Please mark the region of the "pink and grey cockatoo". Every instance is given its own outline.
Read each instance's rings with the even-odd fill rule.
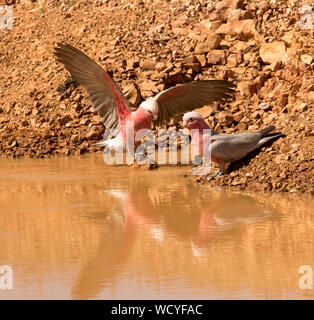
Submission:
[[[192,131],[192,142],[197,145],[200,155],[207,159],[210,155],[210,160],[218,164],[220,168],[217,172],[213,174],[213,177],[224,175],[226,164],[237,161],[245,157],[250,152],[258,148],[268,142],[279,137],[284,136],[282,133],[270,133],[276,128],[272,125],[257,132],[248,132],[236,134],[223,134],[211,129],[199,113],[193,112],[188,112],[183,117],[183,125]]]
[[[212,80],[193,82],[176,86],[163,91],[155,96],[143,101],[136,111],[131,111],[127,100],[118,86],[112,78],[94,61],[82,52],[68,44],[58,44],[54,52],[57,57],[59,62],[63,63],[67,70],[71,73],[72,77],[88,91],[90,99],[95,109],[100,115],[106,129],[120,129],[119,133],[115,138],[106,140],[95,144],[95,146],[105,146],[110,148],[119,147],[126,148],[126,122],[134,120],[134,138],[137,132],[141,129],[150,129],[152,121],[155,120],[157,124],[162,124],[167,122],[177,114],[187,112],[215,102],[224,102],[230,98],[234,90],[235,85],[227,81],[221,80]]]

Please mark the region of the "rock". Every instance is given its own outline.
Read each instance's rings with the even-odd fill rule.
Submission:
[[[238,86],[238,89],[243,96],[246,97],[250,98],[251,97],[257,92],[256,88],[256,84],[251,80],[243,80],[245,81],[241,81]]]
[[[240,122],[243,117],[244,117],[244,112],[242,111],[238,111],[240,112],[235,113],[233,116],[234,121],[239,122]]]
[[[199,62],[201,66],[201,67],[205,67],[207,64],[206,56],[203,54],[199,55],[196,56],[198,61],[199,61]]]
[[[190,64],[198,62],[197,57],[193,55],[194,56],[189,56],[184,59],[184,63],[186,64]]]
[[[82,105],[78,103],[79,104],[75,104],[74,109],[77,113],[79,113],[83,110]]]
[[[90,121],[89,119],[85,118],[84,118],[80,120],[79,124],[85,126],[83,125],[87,125]]]
[[[281,93],[279,96],[278,102],[280,106],[284,107],[285,106],[288,104],[288,100],[289,94],[285,93]]]
[[[222,21],[224,20],[223,15],[223,11],[221,10],[216,10],[212,12],[207,16],[208,21]]]
[[[214,33],[207,35],[205,40],[202,42],[197,44],[195,48],[195,54],[199,55],[202,54],[207,53],[212,50],[218,48],[220,43],[222,39],[220,36]]]
[[[193,70],[192,71],[192,73],[195,72],[199,72],[200,70],[200,64],[196,56],[189,56],[191,57],[186,57],[184,62],[183,64],[184,68]]]
[[[223,8],[240,9],[244,9],[245,7],[245,1],[243,0],[224,0],[219,4],[219,8]]]
[[[259,108],[263,110],[264,111],[266,111],[271,110],[271,106],[269,102],[264,102],[259,104]]]
[[[269,2],[267,1],[260,1],[257,5],[258,10],[260,10],[264,12],[268,11],[271,7]]]
[[[269,74],[263,73],[262,74],[256,77],[254,81],[256,84],[257,89],[258,91],[263,87],[266,80],[269,76],[267,75]]]
[[[240,178],[242,179],[234,179],[231,183],[231,185],[236,186],[240,185],[246,181],[245,178]]]
[[[286,49],[285,42],[281,41],[274,41],[276,42],[266,43],[262,43],[259,53],[260,53],[260,57],[265,64],[269,64],[273,66],[274,66],[278,63],[281,63],[283,58],[286,51]]]
[[[77,134],[73,134],[70,139],[72,143],[77,144],[81,142],[80,136]]]
[[[314,60],[314,58],[312,56],[308,55],[301,55],[301,61],[306,64],[309,65],[311,65]]]
[[[25,127],[29,125],[28,121],[25,119],[21,121],[21,125]]]
[[[98,130],[93,129],[89,131],[88,131],[86,135],[86,138],[89,140],[98,140],[102,139],[102,134],[97,131]]]
[[[183,73],[182,70],[175,70],[171,72],[165,77],[165,81],[169,84],[172,84],[181,83],[185,81],[186,81],[186,77]]]
[[[156,66],[156,62],[154,61],[148,60],[146,60],[140,63],[140,65],[141,69],[144,70],[155,70]]]
[[[241,56],[236,54],[232,54],[228,56],[227,61],[227,66],[230,67],[237,67],[238,65],[241,61]]]
[[[176,21],[171,22],[171,27],[174,28],[180,28],[184,26],[188,21],[188,19],[186,15],[182,15],[182,16],[175,20]]]
[[[175,36],[186,36],[188,32],[188,29],[186,28],[172,28],[172,32],[173,32]]]
[[[145,99],[153,95],[154,94],[158,93],[158,89],[156,87],[154,82],[150,80],[147,80],[139,84],[142,93]]]
[[[133,69],[138,67],[140,64],[139,60],[135,58],[130,58],[132,59],[127,59],[126,63],[127,65],[127,70]]]
[[[222,65],[226,64],[226,55],[224,51],[225,50],[213,50],[209,52],[207,56],[207,62],[209,65],[218,64]]]
[[[244,131],[247,129],[247,124],[243,122],[240,122],[237,126],[237,130],[238,128],[239,132]]]
[[[163,73],[155,72],[154,72],[150,75],[150,79],[157,82],[161,81],[161,80],[163,77]]]
[[[229,21],[226,23],[221,25],[215,32],[218,34],[231,36],[237,38],[235,39],[245,40],[253,38],[257,33],[256,29],[255,28],[255,21],[251,19],[247,20],[233,21]]]
[[[226,16],[228,21],[240,20],[253,19],[254,17],[253,13],[249,10],[247,10],[233,9],[227,11]]]
[[[205,106],[201,108],[193,110],[198,113],[205,119],[206,119],[211,115],[218,109],[216,108],[212,105],[210,106]]]
[[[192,70],[192,74],[193,72],[197,72],[196,73],[200,71],[200,66],[199,62],[194,63],[186,64],[183,66],[186,68],[190,68],[188,69]]]
[[[64,116],[58,119],[58,122],[61,124],[59,125],[64,125],[72,120],[72,117],[69,115],[65,115],[67,116]]]
[[[234,120],[233,115],[224,111],[220,112],[216,115],[217,120],[220,125],[231,125],[231,124]]]
[[[284,41],[285,41],[287,46],[291,46],[294,42],[296,38],[296,34],[295,31],[292,30],[292,31],[286,33],[280,38]]]
[[[206,20],[202,20],[199,25],[199,28],[202,32],[207,33],[211,32],[211,33],[215,31],[222,25],[222,21],[220,20],[216,20],[212,21],[208,19]]]
[[[308,108],[307,104],[306,103],[302,103],[297,107],[299,111],[300,110],[302,112],[306,111]]]
[[[141,98],[140,91],[133,83],[132,85],[130,85],[125,88],[124,88],[123,92],[125,96],[133,107],[138,107],[141,102]]]

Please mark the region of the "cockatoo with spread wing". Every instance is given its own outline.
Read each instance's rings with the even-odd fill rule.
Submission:
[[[71,74],[74,79],[88,91],[90,99],[95,109],[99,114],[106,129],[118,129],[119,133],[115,138],[106,140],[95,144],[95,146],[105,146],[110,148],[121,147],[126,147],[126,121],[134,121],[134,138],[139,129],[150,129],[153,119],[159,124],[164,124],[177,114],[193,110],[215,102],[224,102],[229,99],[234,91],[235,85],[227,81],[221,80],[208,80],[188,83],[179,85],[165,90],[141,103],[137,110],[132,112],[127,101],[120,88],[105,70],[81,51],[68,44],[58,44],[54,52],[58,59]]]

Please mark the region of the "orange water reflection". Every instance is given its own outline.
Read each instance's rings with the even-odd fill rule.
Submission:
[[[314,267],[314,222],[313,199],[292,195],[235,193],[198,185],[183,176],[187,167],[160,168],[154,171],[137,170],[124,167],[105,167],[100,154],[82,158],[63,158],[39,160],[0,160],[0,265],[7,264],[14,269],[14,290],[0,290],[0,298],[51,299],[102,299],[225,298],[293,298],[314,298],[314,291],[298,289],[298,268],[305,263]]]

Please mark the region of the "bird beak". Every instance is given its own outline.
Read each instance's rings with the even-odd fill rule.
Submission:
[[[185,121],[183,121],[183,127],[187,127],[187,122]]]
[[[156,120],[158,119],[158,113],[153,113],[152,116],[153,114],[153,119]]]

